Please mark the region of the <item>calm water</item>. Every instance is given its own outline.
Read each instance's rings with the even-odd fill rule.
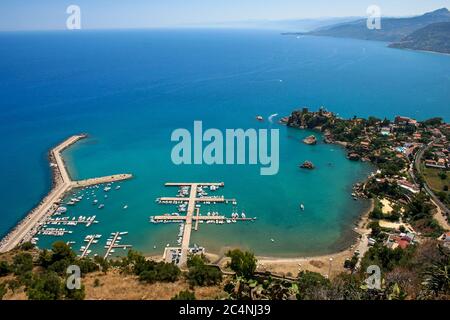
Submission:
[[[351,224],[367,204],[353,201],[350,196],[352,183],[364,178],[372,170],[368,165],[346,161],[344,151],[340,147],[321,144],[311,147],[300,143],[301,139],[310,133],[255,121],[255,115],[286,114],[297,107],[306,105],[315,108],[323,105],[343,116],[394,116],[401,113],[421,119],[438,115],[450,120],[450,56],[387,49],[384,43],[313,37],[284,37],[272,32],[246,31],[141,31],[14,33],[0,33],[0,144],[3,152],[0,158],[0,199],[4,204],[0,213],[0,234],[5,234],[50,188],[49,170],[46,155],[49,148],[73,133],[88,132],[92,137],[65,153],[72,174],[76,179],[131,171],[137,178],[122,184],[121,190],[110,190],[103,210],[98,210],[86,199],[70,210],[69,215],[97,215],[100,224],[90,227],[70,227],[75,232],[63,239],[76,241],[75,250],[80,247],[84,234],[103,233],[102,241],[93,249],[100,252],[109,232],[130,231],[124,240],[145,253],[161,253],[163,245],[176,243],[177,225],[153,225],[148,222],[149,215],[171,212],[172,208],[154,204],[155,197],[175,194],[176,190],[162,187],[166,181],[225,181],[225,187],[219,193],[238,199],[238,210],[259,218],[256,223],[215,226],[203,224],[191,240],[215,252],[224,246],[249,247],[260,255],[284,255],[324,253],[344,247],[351,237]],[[202,120],[205,128],[280,128],[280,173],[275,176],[260,176],[258,166],[173,166],[170,160],[172,130],[179,127],[192,128],[193,120]],[[317,171],[298,170],[298,163],[308,159],[316,163]],[[40,246],[47,246],[56,239],[41,237]],[[300,202],[306,204],[304,213],[297,210]],[[223,212],[229,214],[232,207],[218,207]],[[100,190],[96,195],[101,200],[104,192]]]

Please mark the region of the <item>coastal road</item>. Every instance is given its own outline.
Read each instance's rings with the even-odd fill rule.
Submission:
[[[425,181],[424,182],[423,187],[432,200],[432,201],[438,208],[438,213],[440,212],[442,216],[449,215],[450,211],[445,204],[440,201],[440,200],[431,189]],[[423,156],[425,152],[431,148],[434,143],[439,141],[435,139],[420,149],[416,154],[414,160],[414,166],[418,173],[422,175],[421,166]],[[410,170],[411,176],[416,184],[418,184],[417,179],[414,173],[414,170]],[[446,223],[446,224],[448,228],[448,223]]]

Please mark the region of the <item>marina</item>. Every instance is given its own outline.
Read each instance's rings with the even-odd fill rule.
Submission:
[[[238,221],[255,221],[257,217],[247,218],[245,213],[240,214],[233,212],[229,218],[216,212],[210,212],[206,215],[200,215],[200,203],[204,204],[229,203],[236,205],[236,199],[226,199],[222,196],[207,196],[207,190],[213,192],[224,186],[223,182],[218,183],[208,182],[206,183],[166,183],[165,187],[179,187],[178,197],[162,197],[155,200],[160,204],[179,204],[179,211],[171,214],[168,213],[150,217],[150,222],[155,223],[180,223],[180,228],[177,243],[181,246],[178,248],[169,248],[169,244],[165,249],[164,256],[165,260],[169,256],[168,249],[171,253],[172,261],[181,266],[185,266],[187,261],[188,254],[191,252],[198,252],[197,247],[190,248],[190,240],[193,224],[195,222],[194,230],[198,232],[199,223],[215,223],[219,224],[230,223],[235,223]],[[180,214],[186,212],[185,216]]]
[[[65,228],[43,228],[38,231],[37,235],[41,235],[56,236],[63,236],[67,233],[70,234],[74,231],[63,229]]]
[[[111,254],[115,252],[115,249],[121,249],[125,250],[130,248],[133,246],[131,245],[126,245],[120,244],[118,243],[122,240],[122,236],[123,236],[129,233],[127,232],[113,232],[110,237],[107,241],[105,246],[104,247],[106,250],[104,257],[104,259],[106,259],[111,256]]]
[[[114,183],[112,182],[127,180],[132,178],[132,174],[120,174],[102,177],[93,178],[77,181],[72,180],[64,162],[61,152],[83,139],[87,138],[86,134],[72,136],[51,150],[49,155],[50,163],[52,169],[53,181],[54,186],[47,196],[43,199],[41,203],[35,208],[8,234],[0,242],[0,252],[5,252],[10,250],[23,243],[31,240],[48,218],[55,214],[61,214],[63,210],[60,206],[63,196],[73,189],[90,187],[106,183]],[[69,201],[68,205],[75,205],[80,199],[73,199]]]
[[[95,235],[87,235],[84,240],[84,242],[88,243],[86,245],[81,247],[80,250],[82,252],[80,256],[81,258],[85,258],[93,251],[89,249],[92,245],[98,243],[98,239],[102,238],[101,237],[101,235],[97,235],[99,234]]]
[[[83,224],[87,227],[91,226],[93,224],[98,223],[98,221],[94,219],[97,217],[95,215],[90,217],[80,216],[77,218],[73,217],[71,220],[70,217],[68,217],[58,218],[60,217],[54,218],[48,218],[45,223],[47,225],[59,225],[76,226],[79,224]]]

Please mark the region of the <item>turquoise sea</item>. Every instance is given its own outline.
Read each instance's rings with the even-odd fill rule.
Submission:
[[[0,145],[2,149],[0,180],[0,235],[6,234],[48,191],[51,185],[47,154],[50,148],[74,133],[86,132],[91,136],[64,153],[72,176],[77,179],[126,172],[136,175],[133,180],[121,184],[121,190],[111,190],[103,201],[105,208],[99,211],[86,198],[68,212],[69,216],[97,215],[98,224],[88,228],[82,226],[70,227],[74,232],[62,239],[76,241],[74,249],[78,250],[86,234],[99,233],[104,237],[92,250],[100,253],[110,232],[129,231],[122,241],[147,254],[159,254],[167,243],[175,245],[178,231],[177,225],[150,224],[149,216],[170,211],[174,208],[154,203],[156,197],[175,195],[176,190],[162,186],[167,181],[224,181],[226,186],[218,192],[238,201],[238,210],[259,218],[257,222],[226,225],[201,225],[199,232],[193,232],[192,241],[217,252],[223,247],[240,246],[268,256],[289,256],[327,253],[344,247],[352,240],[353,223],[367,206],[366,202],[354,201],[350,196],[352,184],[363,179],[373,170],[368,164],[349,162],[342,148],[332,145],[305,146],[300,139],[312,133],[254,120],[257,114],[266,118],[272,114],[287,115],[294,109],[305,106],[315,109],[323,105],[345,117],[374,115],[391,117],[400,114],[422,119],[436,115],[450,120],[450,57],[436,54],[388,49],[385,43],[320,37],[288,37],[271,31],[209,30],[135,30],[129,31],[35,32],[0,33]],[[280,172],[274,176],[260,176],[258,166],[176,166],[172,164],[170,134],[176,128],[192,128],[194,120],[202,120],[204,128],[280,128]],[[313,171],[301,171],[297,165],[305,160],[312,160],[318,168]],[[57,238],[40,237],[39,246],[46,247]],[[230,215],[231,206],[217,206],[217,210]],[[299,211],[299,203],[305,203],[305,211]],[[101,199],[104,193],[100,188],[96,195]]]

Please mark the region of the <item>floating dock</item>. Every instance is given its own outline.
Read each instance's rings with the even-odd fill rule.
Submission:
[[[226,222],[228,223],[240,221],[253,221],[257,218],[235,217],[229,218],[222,215],[200,215],[200,209],[196,203],[210,204],[221,203],[231,203],[236,204],[236,199],[226,199],[222,196],[205,196],[201,189],[208,187],[213,191],[224,186],[224,182],[216,183],[212,182],[200,183],[175,183],[171,182],[164,185],[168,187],[174,187],[185,188],[183,195],[187,195],[187,188],[189,188],[189,196],[174,197],[163,197],[156,199],[159,204],[187,204],[186,215],[179,215],[167,214],[152,216],[150,221],[154,223],[184,223],[184,227],[182,231],[182,236],[180,252],[180,257],[178,261],[178,266],[185,266],[190,249],[190,240],[193,222],[195,222],[195,229],[197,232],[199,222],[214,223],[222,224]],[[171,248],[172,252],[175,249]]]
[[[104,256],[104,259],[107,259],[116,248],[124,249],[124,250],[132,247],[132,245],[127,245],[117,244],[120,240],[120,236],[126,235],[128,233],[126,232],[115,232],[111,233],[111,237],[108,239],[106,245],[103,247],[107,250]]]
[[[87,243],[86,245],[81,247],[80,251],[82,252],[80,256],[82,258],[84,258],[88,256],[91,251],[90,248],[93,244],[98,243],[98,239],[102,236],[100,235],[89,235],[85,237],[84,242],[88,242]]]

